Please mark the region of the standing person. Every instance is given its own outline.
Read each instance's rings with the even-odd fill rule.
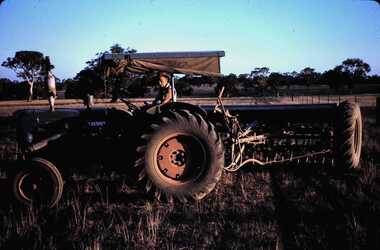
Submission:
[[[54,104],[56,97],[57,99],[56,89],[56,85],[55,76],[49,70],[47,77],[47,83],[48,89],[49,101],[50,111],[54,111]]]
[[[55,110],[54,105],[55,100],[57,96],[56,89],[56,85],[55,76],[52,74],[51,69],[53,68],[50,63],[50,60],[48,56],[46,56],[46,69],[45,82],[47,87],[48,93],[50,111],[54,111]]]
[[[155,99],[153,103],[156,105],[160,104],[161,105],[170,102],[171,100],[175,101],[176,99],[176,90],[172,91],[172,87],[170,83],[171,75],[165,72],[159,72],[159,84],[160,86],[158,94]],[[174,92],[174,97],[173,95]]]

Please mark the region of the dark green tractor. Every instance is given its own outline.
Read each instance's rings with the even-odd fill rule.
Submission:
[[[75,171],[85,171],[90,166],[99,166],[108,171],[115,171],[127,176],[133,186],[153,196],[167,200],[174,198],[180,200],[198,200],[203,198],[213,190],[224,171],[236,171],[244,165],[261,166],[292,163],[332,164],[344,169],[359,168],[362,136],[362,126],[360,110],[357,104],[345,102],[338,104],[284,105],[223,105],[221,92],[216,105],[200,106],[173,101],[162,105],[147,105],[139,107],[124,99],[125,109],[84,107],[79,109],[56,109],[53,113],[47,110],[31,109],[17,111],[14,115],[17,126],[17,137],[23,160],[16,167],[9,170],[12,191],[17,201],[25,204],[40,203],[49,207],[56,206],[62,196],[64,181]],[[133,73],[167,72],[173,74],[188,74],[220,77],[220,57],[224,56],[224,52],[179,52],[119,54],[106,54],[101,57],[100,62],[109,74],[123,74],[126,70]]]

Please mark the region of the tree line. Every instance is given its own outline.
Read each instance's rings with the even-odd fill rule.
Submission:
[[[318,72],[313,68],[307,67],[298,72],[295,71],[283,73],[277,72],[270,72],[269,67],[257,67],[249,73],[237,75],[231,74],[222,78],[217,84],[215,92],[224,87],[230,95],[241,95],[241,92],[249,93],[253,93],[257,96],[263,96],[278,95],[280,89],[287,89],[288,94],[291,94],[289,90],[293,86],[299,86],[304,87],[303,90],[307,89],[311,86],[328,86],[331,92],[342,93],[344,89],[350,93],[353,89],[354,85],[375,84],[380,84],[380,76],[376,75],[369,76],[368,74],[371,70],[370,65],[359,58],[350,58],[345,60],[339,65],[322,73]],[[238,86],[242,87],[239,90]]]
[[[176,78],[176,89],[179,96],[190,96],[194,94],[194,89],[201,86],[213,89],[215,95],[223,86],[227,96],[253,95],[258,96],[272,96],[279,95],[280,89],[290,94],[292,86],[302,86],[305,90],[311,86],[325,85],[335,93],[352,90],[354,86],[366,84],[380,84],[380,76],[376,75],[369,76],[371,69],[370,65],[359,58],[348,58],[334,68],[321,73],[310,67],[306,67],[299,72],[271,72],[268,67],[256,67],[249,73],[237,75],[231,74],[218,78],[187,75]],[[88,93],[98,98],[111,98],[114,102],[120,97],[142,97],[147,96],[158,87],[156,73],[142,75],[126,72],[118,76],[106,76],[104,69],[98,59],[103,53],[136,53],[138,50],[128,47],[124,48],[118,44],[114,44],[107,50],[97,53],[94,58],[86,62],[86,66],[72,78],[63,80],[57,79],[57,90],[65,90],[65,98],[84,98]],[[8,57],[1,65],[14,71],[21,81],[14,81],[4,78],[0,78],[0,100],[25,99],[30,88],[34,89],[32,99],[46,98],[47,92],[44,85],[43,75],[47,64],[52,70],[54,67],[48,57],[37,51],[17,51],[13,57]]]

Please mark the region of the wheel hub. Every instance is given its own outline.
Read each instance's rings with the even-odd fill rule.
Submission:
[[[172,152],[170,156],[171,163],[179,167],[183,167],[185,165],[186,161],[186,155],[185,151],[179,149],[179,150]]]
[[[174,179],[180,179],[183,175],[190,159],[189,158],[187,152],[186,143],[180,142],[176,136],[167,140],[160,148],[158,152],[158,166],[162,174],[163,174],[167,177]]]
[[[203,146],[197,138],[191,135],[183,134],[175,134],[168,138],[164,139],[158,148],[156,161],[158,170],[163,176],[171,179],[177,181],[184,181],[192,176],[200,173],[201,169],[205,162],[205,155]]]
[[[27,200],[31,200],[40,190],[41,182],[43,181],[39,178],[36,178],[36,177],[29,173],[26,173],[21,179],[19,185],[19,191],[21,196]]]

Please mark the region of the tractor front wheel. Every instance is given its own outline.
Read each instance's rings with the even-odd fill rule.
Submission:
[[[50,162],[41,158],[34,158],[23,163],[23,166],[17,171],[12,179],[12,189],[15,200],[24,205],[30,205],[32,204],[50,208],[56,206],[62,196],[63,186],[63,180],[61,175],[57,168]]]

